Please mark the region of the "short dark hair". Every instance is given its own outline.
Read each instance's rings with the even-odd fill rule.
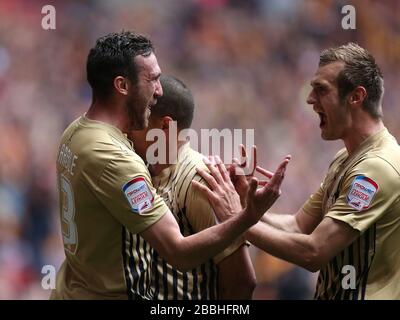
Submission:
[[[154,52],[154,48],[150,40],[143,36],[129,31],[122,31],[118,33],[111,33],[98,39],[95,45],[90,51],[87,60],[87,79],[93,91],[94,96],[104,98],[108,97],[112,90],[114,78],[120,76],[128,77],[133,83],[137,83],[137,71],[134,62],[134,57],[140,55],[147,56]]]
[[[362,86],[366,89],[367,95],[366,99],[364,100],[363,107],[373,118],[378,119],[382,117],[382,113],[381,102],[384,90],[383,83],[383,77],[381,71],[374,58],[367,50],[359,46],[358,44],[350,42],[351,43],[334,48],[330,48],[323,51],[320,56],[320,61],[319,65],[322,66],[339,61],[344,62],[344,68],[339,74],[337,80],[339,98],[343,101],[346,95],[358,86]]]
[[[152,107],[152,114],[160,118],[166,116],[170,116],[173,120],[177,121],[177,126],[179,130],[187,128],[190,128],[193,119],[194,107],[194,100],[190,89],[180,80],[172,76],[165,75],[161,75],[160,81],[163,91],[162,97],[158,98],[156,105]]]

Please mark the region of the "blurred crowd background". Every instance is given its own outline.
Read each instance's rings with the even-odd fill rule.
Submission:
[[[91,92],[86,80],[85,65],[88,52],[98,37],[113,31],[134,30],[150,37],[156,47],[156,54],[163,72],[179,77],[189,85],[195,97],[196,109],[193,128],[241,129],[255,129],[255,140],[258,146],[260,165],[273,169],[287,153],[293,156],[283,187],[283,194],[271,211],[294,213],[318,187],[333,156],[341,146],[340,142],[321,141],[318,118],[305,102],[310,80],[316,70],[320,49],[355,41],[372,52],[381,66],[385,80],[384,112],[386,126],[400,140],[399,84],[400,76],[400,2],[396,0],[375,1],[291,0],[188,0],[37,1],[0,0],[0,299],[47,299],[50,292],[41,288],[42,266],[49,265],[59,267],[64,257],[60,228],[55,171],[56,153],[60,136],[70,122],[84,113],[91,103]],[[259,299],[312,299],[316,276],[252,248],[252,255],[259,284],[253,297]],[[41,9],[47,3],[56,7],[56,30],[43,30]],[[347,3],[356,7],[356,30],[343,30],[341,9]]]

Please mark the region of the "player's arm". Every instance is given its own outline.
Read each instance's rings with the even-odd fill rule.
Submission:
[[[273,173],[257,165],[257,147],[253,146],[249,157],[247,154],[244,145],[240,145],[241,160],[234,158],[232,163],[234,164],[226,166],[233,184],[240,197],[243,204],[245,205],[245,199],[248,189],[250,180],[256,171],[268,179],[273,178]],[[301,208],[296,214],[281,214],[266,212],[260,220],[259,224],[265,223],[278,229],[288,232],[310,234],[321,221],[322,219],[322,213],[315,215],[306,214]],[[217,157],[210,159],[216,163],[221,160]],[[259,181],[260,184],[265,184],[269,182],[265,180],[263,181]]]
[[[278,257],[300,265],[311,271],[316,271],[353,242],[383,215],[398,199],[398,195],[392,191],[399,189],[399,179],[393,179],[394,171],[392,166],[382,159],[366,159],[350,170],[343,179],[342,187],[337,198],[321,222],[309,235],[289,233],[278,230],[265,224],[256,226],[248,232],[249,240],[264,250]],[[304,214],[315,214],[316,218],[321,202],[321,192],[316,192],[303,207]],[[367,188],[368,194],[363,193]]]
[[[296,214],[282,214],[266,212],[257,224],[267,224],[277,229],[288,232],[310,234],[322,220],[322,211],[318,209],[318,204],[321,200],[321,188],[313,197],[314,208],[311,209],[317,213],[312,215],[301,209]],[[245,199],[249,186],[249,180],[253,177],[255,170],[268,179],[273,178],[273,173],[257,165],[257,148],[253,145],[252,152],[252,159],[248,159],[243,145],[241,145],[241,150],[245,165],[251,162],[253,170],[249,170],[247,175],[243,168],[243,165],[239,164],[239,160],[233,159],[234,163],[226,168],[229,172],[232,182],[241,198],[241,202],[245,204]],[[217,157],[212,160],[216,163],[220,161]],[[230,217],[219,217],[223,221]],[[263,185],[269,182],[267,181],[263,181]]]
[[[226,300],[238,299],[245,300],[251,300],[253,292],[256,285],[256,277],[249,253],[248,246],[244,244],[230,255],[225,258],[217,264],[219,269],[218,284],[219,299]]]
[[[322,217],[322,212],[320,216],[314,216],[307,213],[301,209],[295,214],[284,214],[272,213],[268,212],[264,214],[259,223],[260,224],[264,223],[269,225],[277,229],[288,232],[295,233],[311,234],[315,229],[321,221]]]
[[[246,234],[246,238],[256,246],[272,255],[303,267],[310,271],[314,272],[318,270],[332,258],[351,243],[359,236],[359,232],[354,229],[347,224],[330,218],[325,218],[316,226],[318,220],[320,215],[311,215],[302,210],[300,210],[295,217],[298,228],[303,233],[296,233],[280,230],[267,223],[258,223],[249,230]],[[210,170],[212,176],[204,172],[199,172],[202,176],[209,184],[213,183],[215,170]],[[316,192],[316,198],[312,202],[308,202],[307,209],[319,204],[320,192]],[[222,220],[227,219],[229,215],[216,212],[217,216]],[[219,171],[223,171],[226,169],[218,166]],[[271,178],[275,179],[272,173]]]
[[[199,265],[215,255],[224,249],[235,239],[251,226],[258,222],[261,216],[276,200],[279,196],[280,192],[280,188],[289,159],[285,159],[278,168],[274,177],[268,185],[263,188],[257,190],[257,179],[251,180],[249,191],[246,200],[247,206],[236,215],[226,221],[195,234],[187,237],[183,237],[180,232],[178,225],[173,215],[169,211],[160,219],[145,230],[139,234],[154,247],[158,252],[162,256],[174,267],[182,271],[187,271]],[[210,189],[195,181],[192,182],[193,186],[204,192],[209,200],[215,212],[224,215],[230,214],[240,208],[240,200],[225,169],[222,173],[212,166],[210,170],[216,178],[209,182]]]
[[[171,212],[168,211],[163,217],[140,234],[162,257],[175,268],[181,271],[186,271],[194,268],[211,258],[227,247],[233,240],[241,235],[250,225],[245,213],[243,212],[221,224],[209,228],[205,230],[187,237],[182,236],[177,223]]]
[[[359,236],[359,232],[343,222],[329,218],[323,219],[316,228],[317,218],[310,215],[301,210],[293,218],[298,219],[298,229],[303,233],[294,233],[280,230],[266,223],[258,223],[249,230],[246,234],[246,238],[253,244],[263,250],[279,258],[301,266],[310,271],[315,272],[319,270],[321,266],[325,264],[351,243]],[[204,175],[209,183],[211,180],[209,176]],[[224,217],[218,212],[215,213],[221,218]],[[311,228],[314,231],[310,232]]]
[[[292,233],[279,230],[267,224],[258,224],[250,229],[246,234],[246,238],[254,245],[270,254],[282,259],[298,265],[312,272],[318,271],[321,267],[327,263],[335,256],[353,242],[359,236],[359,232],[343,222],[326,217],[322,221],[311,234]]]

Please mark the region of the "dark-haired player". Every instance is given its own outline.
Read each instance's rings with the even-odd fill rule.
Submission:
[[[153,184],[170,209],[178,223],[181,232],[185,237],[201,231],[217,224],[212,208],[207,199],[191,186],[192,179],[200,182],[201,178],[197,173],[196,168],[205,167],[202,155],[191,148],[189,141],[177,139],[179,135],[191,126],[194,109],[194,102],[192,94],[188,87],[181,81],[173,77],[162,75],[160,80],[163,90],[163,95],[152,109],[147,129],[139,131],[133,131],[131,135],[137,153],[146,161],[146,153],[153,142],[145,137],[152,130],[161,130],[165,135],[165,157],[159,157],[159,162],[149,165]],[[156,299],[251,299],[256,282],[254,272],[248,250],[241,237],[225,250],[194,269],[183,273],[175,269],[154,251],[152,285]],[[168,150],[177,150],[177,158],[172,154]],[[174,148],[169,148],[171,143],[175,144]],[[162,158],[166,159],[165,163],[160,163]]]
[[[161,73],[151,42],[146,38],[131,32],[111,33],[99,39],[89,53],[87,63],[87,77],[93,92],[93,100],[88,112],[69,125],[62,135],[57,161],[57,177],[59,189],[62,232],[66,258],[57,276],[57,284],[51,298],[68,299],[153,299],[153,293],[150,286],[151,246],[174,267],[184,271],[194,268],[223,250],[244,231],[259,219],[263,210],[269,208],[278,196],[277,189],[280,185],[287,162],[283,162],[273,188],[265,188],[261,195],[249,194],[249,203],[254,204],[242,210],[235,193],[224,193],[228,185],[220,183],[214,195],[221,199],[214,207],[215,211],[240,211],[237,217],[189,237],[183,237],[179,231],[179,226],[163,200],[157,195],[152,185],[149,173],[143,161],[135,152],[125,134],[134,129],[142,129],[147,126],[149,111],[163,93],[159,80]]]

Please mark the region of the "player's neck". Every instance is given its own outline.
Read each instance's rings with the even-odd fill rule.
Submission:
[[[385,126],[381,120],[376,121],[375,119],[370,121],[358,121],[354,123],[354,126],[351,131],[346,136],[343,140],[349,155],[356,151],[361,144],[368,138],[376,133],[381,130]]]
[[[86,117],[90,119],[107,123],[112,125],[116,127],[122,131],[126,128],[126,124],[127,118],[125,114],[122,114],[119,110],[122,108],[116,108],[116,104],[109,101],[104,101],[94,100],[91,105],[86,114]]]

